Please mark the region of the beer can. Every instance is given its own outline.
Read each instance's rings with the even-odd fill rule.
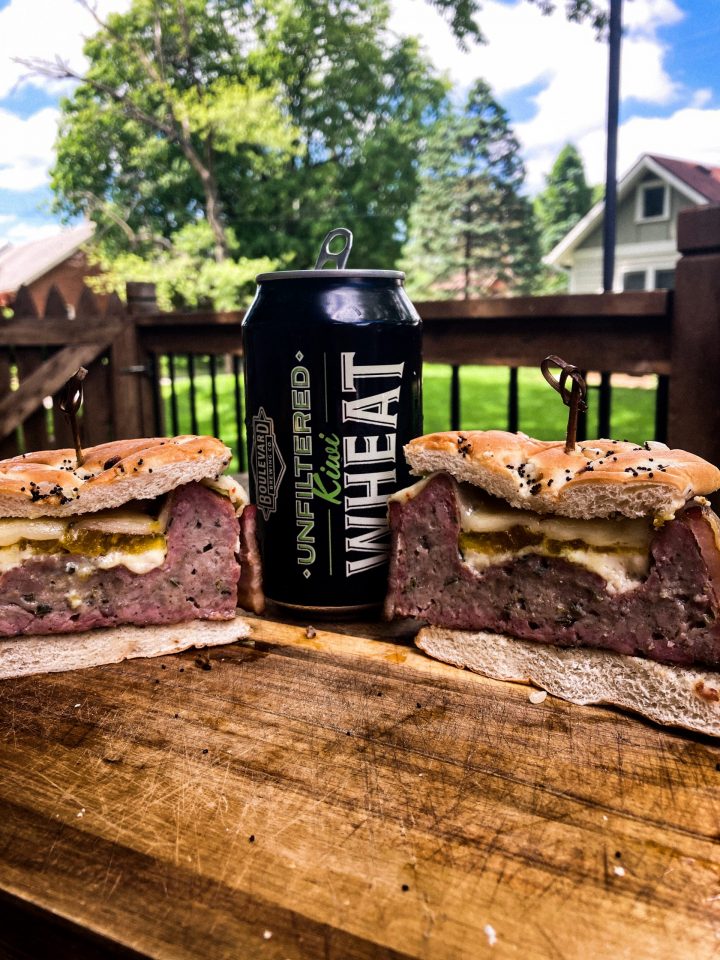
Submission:
[[[326,235],[315,269],[260,274],[255,298],[243,322],[250,495],[258,510],[258,536],[267,598],[296,610],[348,614],[380,605],[386,592],[389,543],[386,497],[410,482],[402,446],[422,431],[421,376],[421,320],[403,289],[404,274],[393,270],[347,269],[346,263],[352,242],[351,232],[341,227]],[[330,253],[330,244],[340,237],[344,245],[340,253]]]

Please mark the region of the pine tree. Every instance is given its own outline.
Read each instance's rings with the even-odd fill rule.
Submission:
[[[461,110],[449,107],[433,129],[422,164],[419,195],[412,211],[404,262],[408,275],[410,292],[417,297],[475,297],[528,292],[540,268],[538,240],[531,203],[523,193],[525,171],[516,139],[504,110],[494,99],[487,83],[477,80]]]
[[[546,177],[546,188],[535,199],[535,210],[539,225],[542,251],[545,255],[560,241],[591,208],[593,201],[593,192],[586,180],[583,161],[576,147],[568,143],[560,152],[550,172]]]

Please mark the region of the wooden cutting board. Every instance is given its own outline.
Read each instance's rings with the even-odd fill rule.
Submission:
[[[0,955],[18,957],[132,956],[298,960],[405,958],[708,958],[720,955],[720,748],[710,740],[661,729],[607,708],[581,708],[550,698],[532,705],[527,688],[488,680],[430,660],[380,625],[335,626],[331,631],[254,618],[251,639],[241,645],[0,683]]]

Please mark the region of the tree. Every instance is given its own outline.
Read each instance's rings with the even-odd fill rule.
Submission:
[[[560,152],[546,178],[546,187],[535,199],[534,208],[540,234],[541,249],[544,255],[548,254],[559,241],[571,230],[596,202],[596,190],[587,184],[582,158],[574,145],[568,144]],[[551,294],[567,292],[569,276],[563,271],[546,266],[538,278],[533,292],[539,294]],[[600,187],[601,195],[605,191]]]
[[[102,226],[109,245],[141,250],[159,238],[167,241],[175,230],[204,216],[213,234],[215,260],[224,260],[230,253],[216,162],[219,154],[232,155],[240,166],[252,168],[256,175],[271,175],[291,149],[292,132],[270,88],[262,89],[257,81],[241,76],[241,61],[234,36],[245,22],[238,5],[230,0],[171,0],[161,5],[150,0],[135,0],[127,14],[112,15],[84,45],[90,68],[83,78],[60,60],[52,64],[34,63],[43,73],[81,81],[71,98],[64,100],[52,180],[59,210],[67,215],[88,214]],[[93,13],[88,0],[81,1]]]
[[[539,225],[542,251],[546,255],[560,241],[591,208],[593,201],[593,191],[587,182],[582,159],[575,145],[567,144],[560,152],[546,178],[546,188],[535,198],[535,210]]]
[[[417,40],[392,36],[388,30],[389,10],[383,0],[345,0],[341,5],[331,0],[266,0],[256,19],[257,44],[247,60],[251,71],[265,84],[278,84],[298,134],[296,156],[286,165],[282,178],[263,191],[235,191],[237,234],[243,237],[250,255],[290,253],[298,267],[312,266],[324,235],[332,226],[345,225],[355,233],[354,261],[368,267],[389,267],[398,260],[403,240],[397,226],[405,223],[417,189],[417,162],[425,142],[427,129],[444,98],[446,88],[420,53]],[[258,224],[270,224],[271,230],[258,231]],[[247,230],[241,225],[251,217]]]
[[[299,0],[267,0],[262,6],[229,0],[134,0],[127,13],[108,17],[84,48],[91,67],[82,79],[63,63],[33,65],[48,73],[81,81],[70,98],[64,101],[52,181],[57,207],[65,216],[90,215],[99,225],[102,250],[111,257],[130,251],[145,257],[172,246],[176,233],[206,221],[211,227],[215,260],[264,257],[301,267],[311,266],[325,231],[341,223],[355,230],[357,253],[366,266],[392,265],[401,250],[397,226],[405,220],[417,186],[416,165],[426,128],[446,90],[419,53],[416,41],[392,37],[387,28],[388,10],[383,0]]]
[[[417,297],[460,296],[465,298],[511,292],[527,292],[539,270],[538,239],[530,202],[523,192],[525,173],[518,142],[511,131],[506,113],[494,99],[485,81],[478,81],[472,89],[463,110],[449,108],[436,125],[423,162],[419,195],[412,212],[409,238],[404,259],[410,292]]]

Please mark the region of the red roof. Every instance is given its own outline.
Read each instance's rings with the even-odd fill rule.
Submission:
[[[711,203],[720,204],[720,167],[709,167],[698,163],[671,158],[653,154],[648,154],[652,159],[705,198]]]
[[[10,303],[20,286],[32,283],[71,256],[94,235],[94,223],[86,222],[76,227],[18,246],[7,245],[0,250],[0,295],[5,303]]]

